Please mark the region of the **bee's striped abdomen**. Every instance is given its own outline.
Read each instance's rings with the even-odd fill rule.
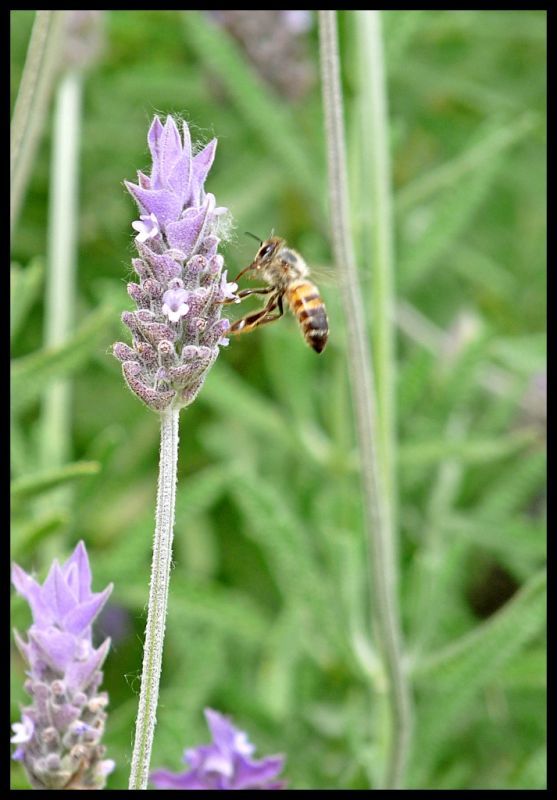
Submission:
[[[328,336],[328,321],[325,306],[316,287],[311,281],[301,280],[290,285],[285,293],[291,308],[298,320],[307,343],[318,353],[322,352],[326,344]]]

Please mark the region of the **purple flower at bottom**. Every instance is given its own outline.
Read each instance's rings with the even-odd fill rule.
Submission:
[[[276,780],[283,766],[284,757],[280,755],[267,757],[260,760],[251,759],[256,747],[248,741],[247,734],[236,728],[226,717],[211,709],[205,709],[205,714],[213,741],[209,744],[185,750],[183,761],[189,765],[190,770],[183,773],[175,773],[162,769],[151,773],[150,780],[157,789],[195,790],[199,789],[216,790],[228,789],[232,790],[253,789],[277,790],[284,788],[285,782]]]
[[[12,743],[18,745],[12,757],[21,762],[34,789],[102,789],[115,764],[111,759],[104,759],[105,747],[101,743],[106,716],[107,694],[101,691],[102,666],[110,645],[108,638],[96,649],[92,640],[92,624],[106,602],[112,590],[112,585],[97,593],[91,591],[92,577],[85,545],[81,541],[63,565],[54,560],[46,579],[42,585],[17,565],[13,564],[12,579],[17,591],[30,605],[33,621],[27,632],[27,641],[16,632],[16,643],[28,667],[25,688],[31,699],[31,704],[22,708],[22,721],[13,724]]]

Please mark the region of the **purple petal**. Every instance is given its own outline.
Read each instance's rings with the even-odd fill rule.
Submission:
[[[10,742],[15,743],[23,743],[28,741],[32,738],[34,731],[34,724],[30,717],[24,714],[22,716],[22,722],[17,722],[12,724],[14,735],[11,737]]]
[[[43,630],[32,627],[29,631],[28,635],[30,641],[36,650],[39,657],[57,671],[63,674],[75,655],[76,649],[76,641],[72,635],[60,631],[53,627]]]
[[[156,254],[145,244],[136,241],[136,245],[138,250],[142,256],[149,265],[155,278],[162,283],[168,282],[173,278],[179,277],[181,273],[181,269],[180,264],[167,254]]]
[[[63,571],[55,559],[43,586],[43,597],[48,606],[53,610],[55,622],[60,622],[69,611],[74,608],[78,600],[77,595],[73,593],[65,579]]]
[[[223,750],[233,752],[237,733],[239,733],[238,729],[224,716],[218,712],[207,707],[204,712],[211,734],[213,741],[217,747]]]
[[[207,176],[214,160],[217,144],[217,139],[213,139],[193,158],[192,169],[191,194],[191,205],[199,205],[201,201],[202,190]]]
[[[283,767],[284,763],[284,756],[272,756],[256,762],[241,758],[237,759],[235,767],[234,789],[253,788],[264,788],[264,784],[276,777]]]
[[[64,703],[58,707],[50,708],[49,712],[51,716],[53,724],[60,730],[67,730],[72,723],[80,717],[81,712],[80,708],[70,703]]]
[[[68,686],[73,692],[82,690],[88,685],[94,672],[101,668],[110,646],[110,639],[106,639],[103,643],[97,650],[93,651],[89,658],[80,662],[73,661],[66,670],[65,679]]]
[[[162,124],[158,116],[155,116],[148,133],[148,143],[151,154],[153,166],[151,173],[151,184],[154,188],[159,186],[159,165],[160,139],[162,134],[163,128]]]
[[[182,153],[182,145],[179,132],[172,116],[168,115],[163,130],[160,137],[159,160],[159,183],[166,188],[169,184],[169,178],[172,170]]]
[[[179,218],[182,207],[181,201],[179,197],[170,191],[165,189],[147,190],[140,187],[127,181],[124,181],[126,187],[139,205],[141,210],[144,210],[146,214],[154,214],[158,221],[160,226],[164,226],[173,221]]]
[[[63,620],[64,629],[75,635],[80,635],[91,625],[112,592],[113,584],[110,584],[103,592],[95,594],[91,599],[80,604],[72,609]]]
[[[146,189],[150,189],[152,188],[151,184],[151,180],[149,176],[145,175],[142,171],[138,170],[137,172],[138,180],[138,184],[141,188]]]
[[[14,637],[18,648],[20,652],[26,661],[30,664],[31,656],[31,649],[29,643],[25,642],[19,633],[15,628],[14,630]]]
[[[26,599],[31,608],[34,623],[39,627],[46,627],[52,623],[53,619],[52,611],[46,604],[42,594],[42,587],[21,568],[17,564],[13,564],[12,573],[12,581],[18,593]]]
[[[136,237],[138,241],[144,242],[159,235],[160,231],[158,221],[155,215],[152,213],[148,215],[140,215],[140,219],[132,222],[131,225],[138,233]]]
[[[162,769],[153,772],[150,776],[151,783],[158,789],[181,789],[186,790],[205,789],[209,788],[204,780],[194,772],[180,774],[171,772],[167,770]]]
[[[202,239],[208,217],[214,206],[214,197],[211,201],[212,195],[208,195],[208,200],[201,209],[188,209],[181,220],[177,222],[171,222],[166,227],[166,232],[167,240],[170,246],[180,249],[185,254],[186,260],[191,255],[195,248],[198,241]]]
[[[191,140],[189,130],[187,125],[184,121],[183,128],[184,138],[183,149],[180,157],[168,175],[168,185],[180,198],[183,205],[188,198],[190,191],[190,185],[192,169],[191,146]]]
[[[183,761],[189,765],[193,769],[201,768],[206,758],[207,758],[212,754],[214,747],[213,743],[209,745],[204,745],[193,748],[185,749],[183,756]]]
[[[122,363],[122,370],[126,381],[129,387],[138,397],[143,402],[149,407],[157,411],[165,410],[170,405],[176,394],[173,390],[166,391],[153,389],[145,384],[138,376],[141,372],[141,368],[138,362],[131,361]]]
[[[116,762],[110,758],[105,760],[101,761],[98,768],[98,772],[104,776],[107,776],[113,772],[116,766]]]
[[[84,542],[80,541],[72,554],[62,566],[62,570],[69,586],[80,601],[88,600],[91,595],[91,587],[92,579],[88,556]],[[74,567],[78,569],[71,569]]]

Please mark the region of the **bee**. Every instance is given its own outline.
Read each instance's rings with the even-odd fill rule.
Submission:
[[[309,278],[309,269],[300,254],[287,247],[285,240],[277,236],[272,236],[265,241],[260,242],[260,246],[252,262],[239,273],[235,281],[248,272],[260,277],[268,284],[264,287],[242,290],[236,296],[242,299],[251,295],[269,295],[266,305],[260,310],[249,314],[232,323],[229,331],[230,335],[249,332],[260,326],[273,322],[284,314],[284,301],[286,301],[297,319],[307,344],[319,354],[324,350],[328,337],[328,319],[324,303],[316,286]]]

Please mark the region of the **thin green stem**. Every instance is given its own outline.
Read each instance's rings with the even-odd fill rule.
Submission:
[[[11,178],[10,215],[11,232],[15,228],[43,124],[59,60],[61,38],[65,11],[37,11],[11,124],[11,155],[10,170]]]
[[[51,173],[51,189],[49,209],[48,266],[46,277],[45,320],[44,344],[47,348],[59,346],[67,340],[73,327],[75,299],[76,245],[78,209],[78,176],[79,142],[82,84],[81,74],[76,71],[66,72],[57,90],[53,131],[53,151]],[[66,379],[53,383],[45,392],[42,411],[41,430],[42,460],[45,465],[60,466],[70,458],[70,427],[71,383]]]
[[[360,119],[360,154],[363,181],[362,194],[366,208],[364,232],[369,238],[369,245],[363,248],[372,266],[371,326],[377,393],[380,438],[378,444],[380,462],[390,496],[392,510],[395,517],[397,495],[395,466],[396,462],[395,352],[394,289],[394,244],[388,116],[380,11],[357,10],[356,21],[360,75],[359,97]],[[393,517],[393,531],[396,531],[396,521]]]
[[[129,790],[143,790],[147,788],[151,753],[155,728],[161,669],[171,565],[177,471],[179,410],[172,409],[161,414],[161,439],[156,517],[152,565],[140,695],[129,785]]]
[[[319,13],[322,79],[328,154],[330,209],[335,218],[332,225],[334,257],[341,276],[341,295],[347,333],[348,361],[354,411],[358,434],[365,519],[369,552],[371,602],[385,672],[388,678],[391,725],[391,733],[384,785],[387,789],[402,787],[410,742],[411,724],[411,700],[403,659],[397,593],[391,499],[387,484],[381,472],[377,445],[379,428],[370,348],[367,339],[361,291],[359,285],[353,242],[350,230],[344,127],[338,49],[336,11],[322,9]]]

